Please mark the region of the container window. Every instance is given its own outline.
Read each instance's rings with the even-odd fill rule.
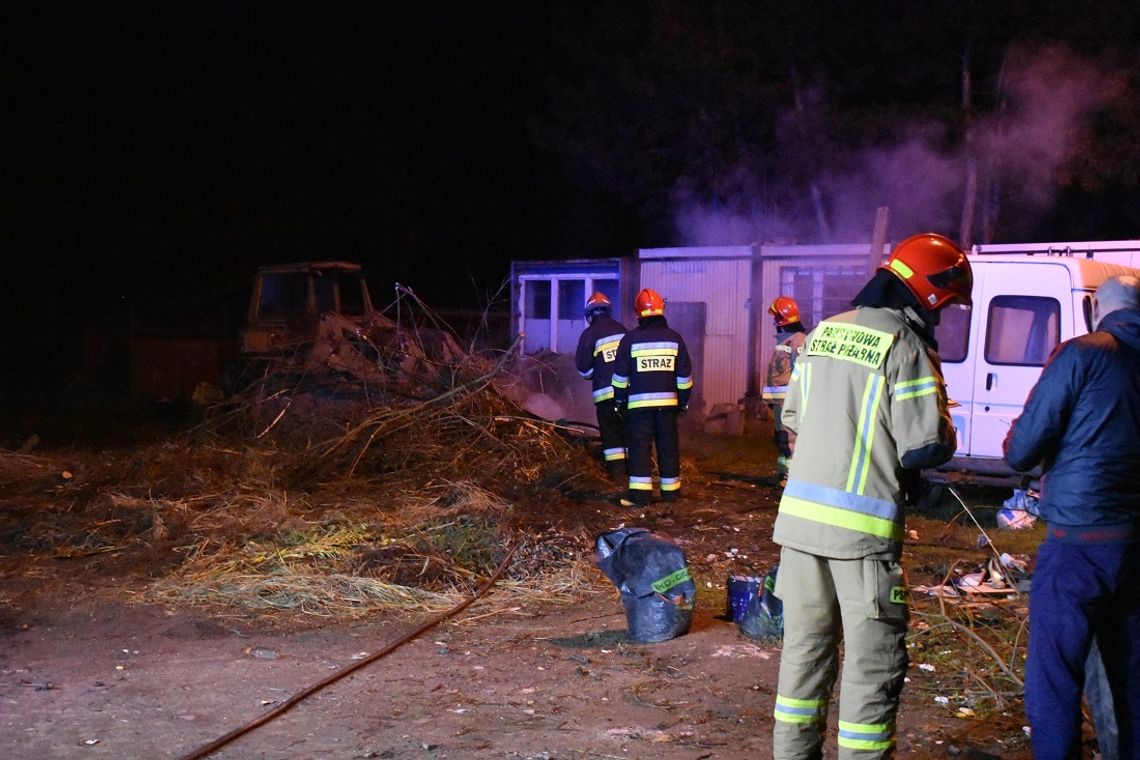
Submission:
[[[1056,299],[1030,296],[999,296],[992,299],[990,303],[986,335],[985,356],[987,362],[994,365],[1043,366],[1060,340],[1060,304]]]
[[[533,280],[525,282],[526,319],[549,319],[551,306],[551,284],[549,280]]]
[[[559,320],[584,320],[584,307],[586,299],[584,280],[558,280],[558,286]]]

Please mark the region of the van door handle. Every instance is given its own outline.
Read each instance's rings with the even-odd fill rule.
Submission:
[[[987,391],[992,389],[993,382],[995,374],[991,372],[987,373],[986,382],[985,386]]]

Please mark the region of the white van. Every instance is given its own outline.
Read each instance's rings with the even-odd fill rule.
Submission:
[[[974,276],[973,307],[952,306],[944,310],[936,334],[954,422],[958,433],[958,448],[953,460],[925,476],[932,481],[964,481],[995,485],[1016,485],[1019,477],[1002,461],[1002,442],[1055,347],[1062,341],[1092,331],[1091,298],[1097,287],[1109,277],[1126,273],[1139,275],[1140,240],[1068,243],[976,245],[969,254]]]

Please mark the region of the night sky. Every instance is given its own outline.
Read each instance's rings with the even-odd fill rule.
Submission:
[[[683,186],[692,228],[707,231],[705,211],[785,211],[788,197],[808,197],[796,174],[818,162],[789,132],[787,115],[796,97],[787,81],[800,73],[828,75],[834,122],[856,131],[815,147],[851,149],[853,134],[884,145],[880,130],[907,131],[914,116],[958,124],[959,61],[969,39],[977,61],[979,102],[993,109],[993,84],[1010,41],[1025,38],[1029,51],[1043,50],[1058,29],[1067,33],[1076,52],[1125,51],[1120,70],[1134,70],[1140,21],[1129,3],[1113,0],[1103,16],[1074,16],[1066,2],[930,3],[823,3],[530,2],[526,0],[75,2],[37,0],[0,6],[0,246],[6,267],[0,339],[5,346],[0,393],[15,375],[38,382],[53,359],[78,352],[85,333],[165,302],[194,309],[243,309],[256,265],[310,259],[347,259],[366,265],[377,303],[387,304],[398,281],[436,308],[482,308],[508,275],[510,260],[629,255],[639,246],[692,242],[670,238],[670,208]],[[1048,232],[1131,236],[1138,156],[1125,130],[1115,144],[1129,163],[1106,181],[1101,167],[1125,163],[1111,153],[1091,156],[1089,174],[1100,183],[1129,185],[1117,212],[1085,192]],[[596,77],[581,87],[565,74],[572,64]],[[562,34],[569,14],[586,24],[576,37]],[[862,192],[871,177],[852,171],[849,184]],[[875,158],[914,170],[914,153],[901,162],[880,153]],[[858,229],[871,227],[864,208],[851,211]],[[562,151],[539,144],[553,134]]]
[[[510,258],[539,255],[555,229],[562,190],[559,167],[529,147],[526,122],[543,97],[541,21],[525,3],[276,2],[266,3],[8,4],[4,50],[5,254],[25,275],[53,282],[47,297],[87,302],[245,287],[256,264],[330,257],[365,263],[379,289],[399,280],[430,300],[473,301],[506,276]]]

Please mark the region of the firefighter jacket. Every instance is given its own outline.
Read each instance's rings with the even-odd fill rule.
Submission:
[[[767,401],[782,401],[785,397],[795,362],[801,352],[806,339],[806,333],[800,329],[795,331],[781,331],[776,335],[777,343],[768,365],[766,382],[763,387],[762,398]]]
[[[653,408],[687,408],[693,384],[691,361],[686,345],[681,335],[669,327],[664,316],[653,316],[638,320],[640,325],[624,335],[618,348],[612,381],[616,400],[630,410]]]
[[[783,409],[782,423],[798,433],[799,444],[780,503],[773,538],[775,542],[808,553],[838,559],[899,559],[902,547],[907,489],[919,470],[946,462],[956,449],[956,434],[948,413],[946,391],[937,354],[910,324],[923,324],[914,308],[861,307],[823,321],[810,334],[795,368]]]
[[[621,340],[628,330],[608,314],[599,314],[592,319],[589,325],[580,336],[576,352],[575,366],[582,377],[592,381],[593,399],[595,404],[609,401],[615,396],[611,383],[617,350]]]
[[[1066,341],[1053,353],[1004,442],[1005,460],[1016,470],[1025,472],[1041,462],[1044,473],[1039,515],[1051,526],[1110,528],[1140,521],[1140,474],[1136,471],[1140,458],[1140,309],[1121,309],[1105,315],[1094,332]]]

